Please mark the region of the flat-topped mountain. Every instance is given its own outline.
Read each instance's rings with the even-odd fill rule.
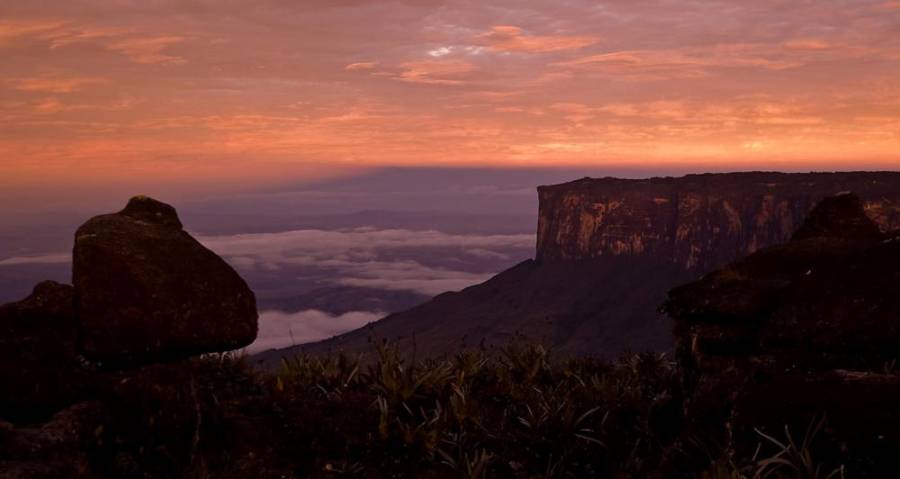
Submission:
[[[855,192],[862,198],[867,215],[882,228],[888,229],[900,226],[900,172],[813,173],[801,174],[753,172],[752,173],[706,174],[636,180],[611,178],[595,179],[588,178],[558,185],[538,187],[540,204],[536,258],[540,261],[576,261],[612,256],[650,256],[668,259],[686,269],[706,271],[772,244],[782,243],[788,240],[814,205],[824,197],[847,191]]]
[[[748,173],[690,175],[685,177],[636,180],[610,178],[578,180],[564,184],[538,187],[540,199],[536,259],[523,262],[486,282],[458,292],[441,294],[429,302],[324,342],[260,354],[261,360],[270,361],[301,351],[313,352],[344,351],[354,353],[371,351],[370,339],[397,340],[420,355],[440,355],[468,347],[500,345],[518,337],[542,341],[570,353],[615,356],[623,350],[669,350],[673,345],[670,322],[656,311],[671,288],[754,251],[787,241],[820,199],[850,190],[860,197],[867,215],[883,230],[900,229],[900,172],[794,174],[754,172]]]

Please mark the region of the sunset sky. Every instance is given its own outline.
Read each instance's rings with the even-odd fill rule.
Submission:
[[[159,182],[202,188],[206,185],[260,184],[333,175],[358,168],[389,166],[690,166],[695,169],[896,169],[900,164],[900,1],[758,1],[418,0],[191,0],[3,1],[0,6],[0,188],[10,191],[58,188],[62,185],[138,185]]]

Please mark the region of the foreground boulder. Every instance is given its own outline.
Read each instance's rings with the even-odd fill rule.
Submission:
[[[57,409],[74,401],[84,388],[86,371],[80,367],[76,349],[77,337],[77,324],[74,314],[73,299],[74,295],[72,286],[46,281],[37,285],[29,297],[21,301],[0,306],[0,418],[15,421],[27,421],[46,416]]]
[[[846,194],[822,200],[788,244],[768,248],[705,276],[702,280],[671,290],[665,309],[675,318],[679,360],[688,393],[686,409],[692,421],[709,424],[728,424],[731,434],[751,433],[754,427],[779,429],[792,423],[798,436],[815,415],[827,415],[831,432],[841,444],[845,441],[867,449],[867,455],[889,454],[900,446],[900,377],[893,365],[900,354],[900,236],[882,232],[867,218],[857,196]]]
[[[79,319],[82,354],[107,366],[187,357],[195,354],[232,350],[248,345],[254,340],[257,332],[257,315],[254,295],[245,282],[228,264],[185,232],[173,207],[146,197],[134,197],[120,213],[98,216],[85,223],[76,232],[73,262],[73,281],[76,293],[76,313]]]

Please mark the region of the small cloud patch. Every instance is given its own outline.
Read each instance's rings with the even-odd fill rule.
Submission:
[[[271,349],[285,348],[295,345],[326,339],[345,332],[363,327],[367,324],[382,318],[386,314],[378,312],[355,311],[339,315],[334,315],[318,310],[308,310],[294,313],[287,313],[279,311],[263,311],[259,318],[259,331],[256,341],[246,348],[247,353],[252,354]]]

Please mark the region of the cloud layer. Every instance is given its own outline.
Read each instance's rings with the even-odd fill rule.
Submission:
[[[48,254],[25,256],[16,256],[5,258],[0,261],[0,266],[13,266],[37,264],[63,264],[71,262],[71,253],[50,253]]]
[[[269,274],[280,277],[291,271],[311,277],[323,285],[334,284],[388,290],[404,290],[431,296],[448,291],[457,291],[486,280],[505,267],[530,256],[535,240],[532,234],[504,235],[472,235],[450,234],[437,231],[383,230],[371,228],[357,228],[337,231],[312,230],[221,236],[198,236],[198,240],[227,259],[241,272],[250,276]]]
[[[282,290],[293,290],[298,293],[305,289],[298,285],[326,286],[340,285],[385,290],[410,291],[431,297],[447,291],[457,291],[485,281],[501,270],[531,256],[535,240],[533,234],[451,234],[433,230],[419,231],[362,227],[342,230],[299,230],[286,232],[211,236],[195,235],[200,242],[223,257],[248,279],[252,288],[261,292],[274,283]],[[0,261],[0,267],[14,267],[48,264],[63,264],[71,262],[71,253],[49,253],[41,255],[7,257]]]

